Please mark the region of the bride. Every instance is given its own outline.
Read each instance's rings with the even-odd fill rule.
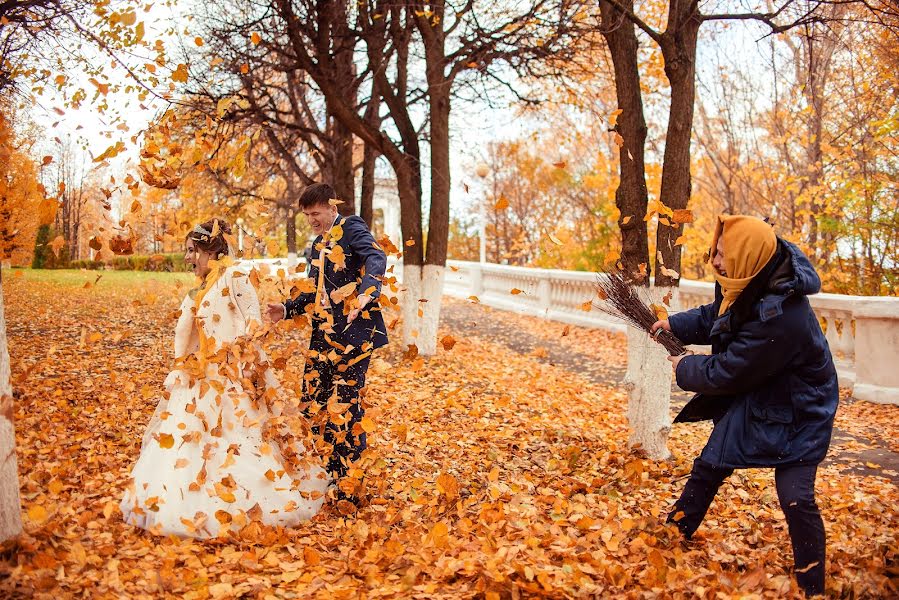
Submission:
[[[142,448],[120,505],[126,522],[156,533],[203,538],[220,536],[259,522],[267,525],[291,527],[319,512],[329,482],[324,471],[309,458],[312,454],[298,443],[278,443],[272,429],[283,433],[285,421],[297,430],[297,420],[283,417],[277,382],[252,334],[261,323],[259,302],[250,278],[233,265],[225,236],[231,233],[227,225],[217,218],[195,227],[187,237],[185,258],[203,283],[183,300],[175,332],[175,368],[164,381],[167,399],[161,400],[143,438]]]

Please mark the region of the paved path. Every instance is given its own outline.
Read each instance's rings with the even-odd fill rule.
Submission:
[[[446,298],[441,315],[442,326],[457,337],[479,337],[523,355],[530,355],[541,362],[572,372],[576,372],[597,384],[615,386],[619,385],[624,376],[626,365],[626,341],[623,335],[570,326],[500,310],[469,302]],[[879,475],[899,484],[899,455],[895,440],[885,439],[877,434],[877,427],[872,427],[865,433],[835,428],[830,451],[824,464],[838,464],[848,471],[865,475]],[[672,390],[672,405],[676,412],[691,396],[674,386]],[[841,410],[859,401],[843,397]]]

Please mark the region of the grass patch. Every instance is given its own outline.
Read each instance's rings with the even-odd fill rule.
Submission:
[[[20,279],[29,282],[44,283],[64,288],[81,288],[87,283],[96,284],[99,289],[108,286],[118,287],[139,286],[154,283],[173,285],[179,282],[189,285],[193,284],[195,276],[191,273],[150,272],[138,271],[115,271],[111,270],[97,271],[70,269],[51,270],[23,268],[16,268],[3,271],[3,279],[7,281],[11,279]],[[101,276],[98,282],[97,276]]]

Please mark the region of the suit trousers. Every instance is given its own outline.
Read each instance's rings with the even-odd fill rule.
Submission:
[[[817,465],[775,467],[775,479],[778,498],[786,519],[792,546],[797,583],[807,595],[824,594],[825,564],[826,545],[824,525],[814,495],[814,488]],[[720,486],[732,473],[733,469],[716,467],[699,459],[696,459],[689,479],[673,510],[668,515],[668,522],[674,523],[689,540],[700,525]]]
[[[345,477],[351,463],[359,458],[367,446],[366,434],[358,426],[354,434],[354,427],[364,418],[364,409],[359,398],[360,390],[364,387],[371,356],[360,357],[363,353],[358,347],[345,354],[328,343],[322,330],[314,326],[310,346],[310,355],[305,364],[303,390],[303,401],[309,403],[307,414],[314,423],[312,430],[315,435],[320,435],[324,424],[323,440],[333,449],[326,458],[326,468],[335,480]],[[336,404],[350,404],[341,414],[331,414],[328,408],[329,400]]]

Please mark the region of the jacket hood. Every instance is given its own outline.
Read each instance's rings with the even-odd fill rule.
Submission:
[[[820,278],[807,256],[795,245],[785,240],[778,238],[778,244],[784,256],[780,263],[771,276],[767,287],[770,292],[780,295],[798,295],[807,296],[820,292],[821,286]]]

